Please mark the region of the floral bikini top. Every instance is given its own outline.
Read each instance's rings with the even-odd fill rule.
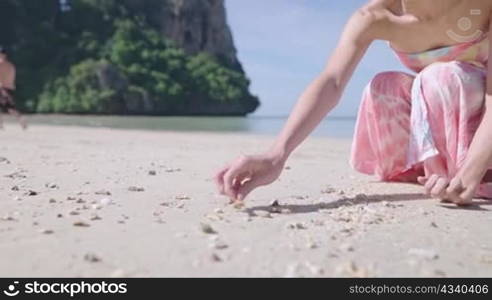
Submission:
[[[487,64],[489,53],[489,43],[488,34],[486,33],[474,41],[462,43],[450,46],[417,53],[407,53],[393,49],[402,63],[415,72],[419,72],[429,65],[436,62],[465,61],[484,68]]]

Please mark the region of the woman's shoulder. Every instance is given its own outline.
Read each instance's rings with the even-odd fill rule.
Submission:
[[[395,0],[369,0],[356,11],[361,16],[365,18],[369,21],[374,22],[381,21],[387,19],[389,13],[397,8]]]
[[[401,6],[398,0],[369,0],[357,10],[353,17],[360,23],[370,31],[374,39],[388,39],[391,35],[392,29],[397,22],[404,22],[405,20],[400,16]]]
[[[385,9],[392,8],[396,8],[400,6],[400,0],[367,0],[363,6],[362,7],[362,8],[371,10]]]

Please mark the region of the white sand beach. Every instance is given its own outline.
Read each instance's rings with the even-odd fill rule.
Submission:
[[[240,153],[255,153],[268,147],[273,137],[238,134],[184,133],[34,125],[25,133],[12,124],[8,124],[0,134],[0,277],[72,276],[77,277],[195,277],[257,277],[311,277],[356,276],[369,277],[420,276],[455,277],[492,276],[492,202],[481,202],[466,210],[425,198],[419,186],[379,183],[350,169],[348,163],[350,141],[324,138],[311,138],[292,155],[280,180],[274,185],[256,190],[249,198],[244,209],[231,207],[226,199],[217,195],[212,179],[213,172]],[[281,207],[269,207],[276,199]]]

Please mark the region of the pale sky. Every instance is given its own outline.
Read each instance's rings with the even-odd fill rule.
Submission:
[[[322,69],[337,43],[344,25],[351,14],[367,0],[226,0],[228,20],[233,32],[239,58],[252,82],[252,92],[260,97],[262,106],[254,115],[263,116],[283,116],[288,115],[297,99],[307,85]],[[384,42],[377,42],[370,49],[348,86],[341,103],[331,116],[356,116],[357,110],[363,89],[373,76],[379,72],[391,70],[405,70]]]

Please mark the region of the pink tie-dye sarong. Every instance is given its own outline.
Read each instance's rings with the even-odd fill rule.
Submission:
[[[472,61],[452,60],[464,52],[451,53],[439,56],[439,60],[426,66],[416,66],[414,61],[405,60],[402,53],[398,53],[405,64],[419,73],[415,76],[401,72],[388,72],[377,75],[367,87],[364,93],[358,116],[351,154],[351,164],[356,170],[366,174],[375,175],[383,181],[404,181],[415,182],[417,176],[421,176],[425,173],[438,173],[452,178],[462,165],[473,137],[482,119],[485,97],[486,75],[484,49],[480,49],[481,59]],[[482,184],[477,194],[478,197],[492,198],[492,185]],[[464,44],[459,45],[461,51],[484,45],[483,39],[466,47]],[[425,160],[427,170],[423,170]]]

